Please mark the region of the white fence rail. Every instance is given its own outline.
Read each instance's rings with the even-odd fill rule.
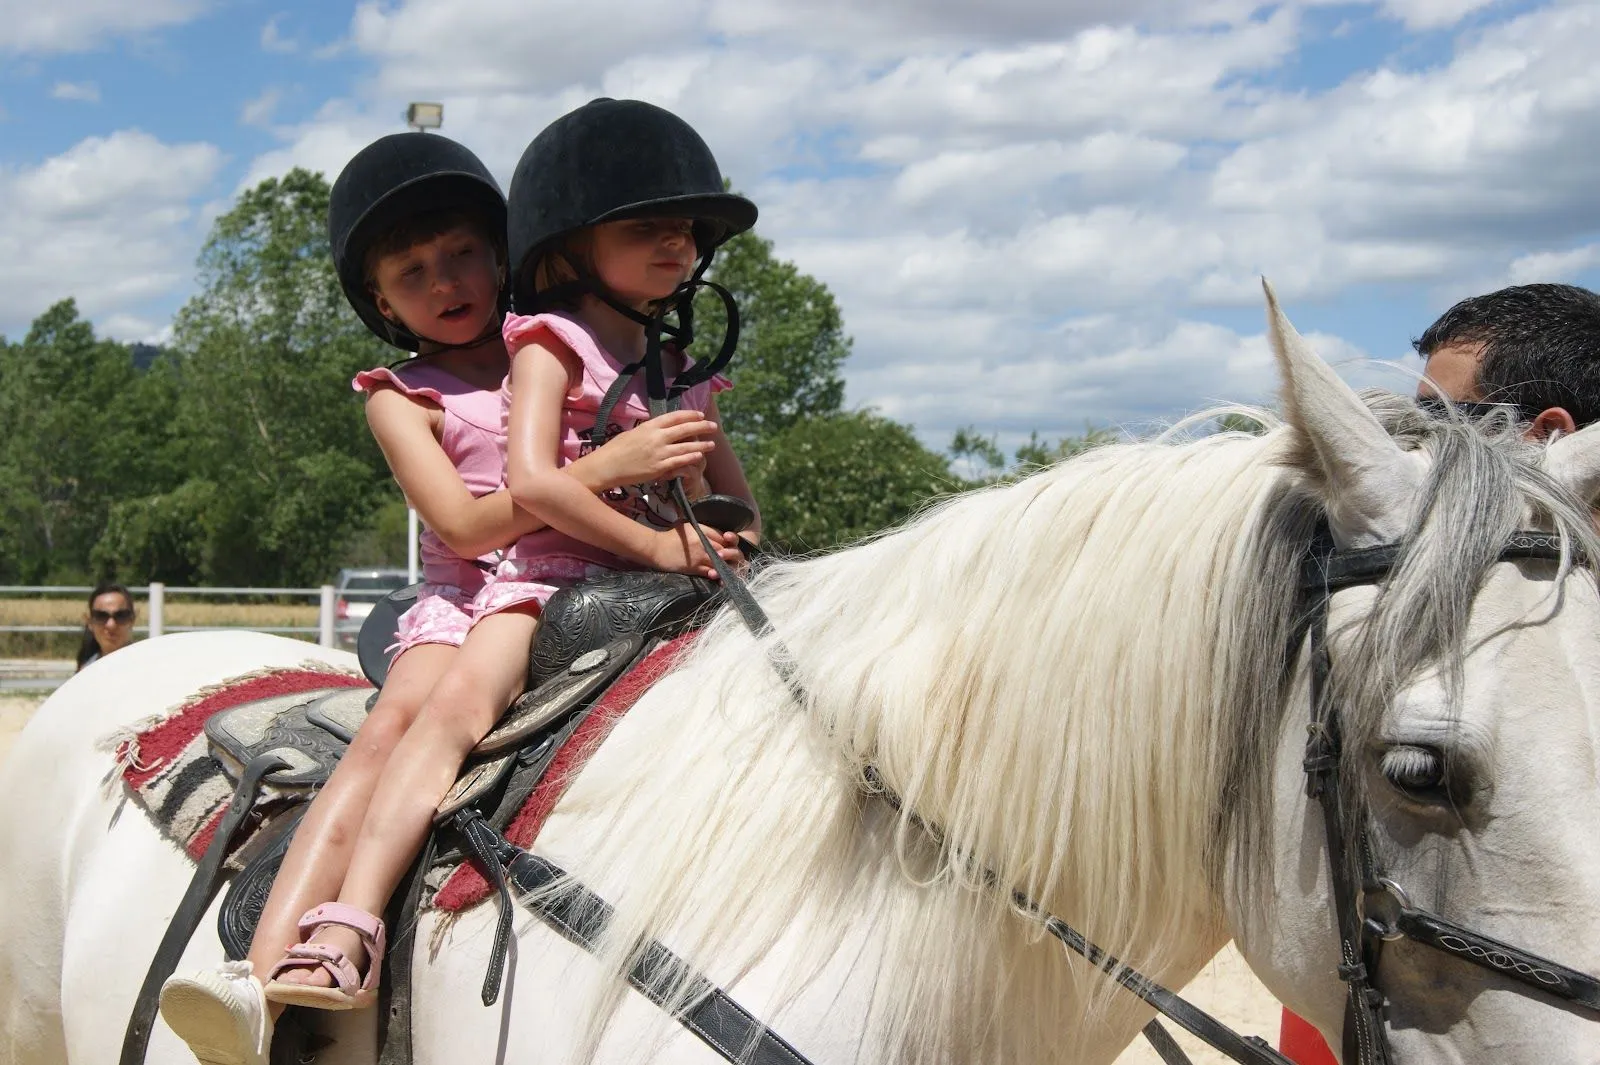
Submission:
[[[146,596],[146,619],[144,624],[135,626],[135,632],[155,637],[168,632],[195,631],[222,628],[247,628],[254,631],[300,636],[315,635],[320,646],[329,647],[335,646],[336,628],[334,586],[325,585],[315,588],[183,587],[170,587],[158,581],[145,586],[128,586],[129,593]],[[168,596],[190,597],[227,596],[246,598],[311,598],[319,602],[318,626],[202,625],[170,625],[165,622]],[[86,596],[94,590],[92,586],[0,586],[0,595],[69,597]],[[0,625],[0,633],[73,633],[82,631],[82,625]]]

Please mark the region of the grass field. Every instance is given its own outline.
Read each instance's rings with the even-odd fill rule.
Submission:
[[[307,601],[267,602],[237,602],[169,597],[165,605],[166,626],[240,626],[245,627],[294,626],[315,627],[318,623],[318,605]],[[80,598],[25,598],[0,596],[0,625],[81,625],[86,611],[85,600]],[[61,658],[74,656],[81,636],[75,633],[0,633],[0,658],[48,657]],[[148,607],[143,597],[136,597],[137,625],[148,622]]]

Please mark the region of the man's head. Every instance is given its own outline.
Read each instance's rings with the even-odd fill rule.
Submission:
[[[1533,284],[1507,288],[1459,302],[1433,323],[1413,345],[1424,360],[1428,380],[1418,386],[1419,399],[1442,395],[1456,402],[1502,403],[1514,406],[1534,437],[1543,438],[1557,431],[1568,432],[1600,420],[1600,295],[1576,286],[1561,284]]]

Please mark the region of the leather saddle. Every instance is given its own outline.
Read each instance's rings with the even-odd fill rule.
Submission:
[[[658,643],[696,627],[712,609],[718,590],[716,583],[693,576],[652,572],[613,573],[557,592],[546,605],[530,655],[528,687],[475,750],[436,813],[436,825],[468,806],[478,808],[496,828],[503,829],[533,789],[556,752],[604,691]],[[365,689],[344,689],[312,696],[287,696],[248,704],[217,714],[205,724],[214,757],[234,779],[253,758],[269,752],[281,754],[288,765],[262,778],[283,796],[255,839],[241,849],[243,868],[230,884],[219,919],[219,934],[230,958],[244,958],[271,884],[313,791],[327,779],[378,697]],[[387,653],[399,617],[416,597],[416,586],[391,593],[368,617],[359,636],[358,651],[364,673],[379,687],[388,669]],[[440,849],[436,861],[447,861],[450,853]]]

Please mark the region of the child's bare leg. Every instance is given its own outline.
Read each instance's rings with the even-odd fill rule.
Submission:
[[[461,766],[474,746],[486,735],[521,690],[526,677],[529,648],[537,626],[536,607],[529,605],[529,612],[509,611],[484,618],[475,625],[450,669],[432,688],[419,714],[392,753],[369,804],[337,900],[379,917],[427,837],[437,805],[455,782]],[[330,924],[312,939],[341,949],[359,970],[366,967],[366,953],[357,935],[347,928]],[[283,982],[332,986],[332,977],[320,966],[288,971],[278,978]]]
[[[249,955],[255,973],[263,980],[288,948],[299,941],[297,919],[310,908],[338,897],[361,824],[386,762],[418,714],[434,684],[445,675],[459,652],[455,646],[423,643],[404,652],[394,662],[376,703],[340,762],[307,811],[284,858],[256,928]]]

